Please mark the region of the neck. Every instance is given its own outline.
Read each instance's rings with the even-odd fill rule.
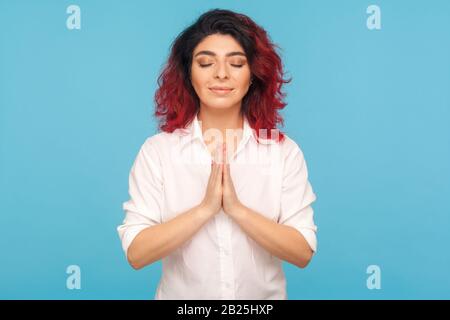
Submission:
[[[198,115],[198,119],[201,123],[202,133],[206,144],[211,155],[214,155],[217,146],[220,141],[226,142],[227,146],[228,158],[230,157],[229,155],[234,153],[242,137],[243,125],[243,116],[240,112],[240,104],[237,107],[224,109],[210,108],[201,105]],[[221,133],[221,137],[216,136],[217,130]],[[215,129],[210,131],[206,135],[205,132],[209,129]],[[215,139],[219,138],[219,140]]]
[[[240,111],[240,105],[237,106],[239,107],[223,109],[211,108],[201,105],[200,110],[198,114],[198,118],[201,123],[202,129],[202,133],[209,129],[216,129],[222,132],[222,137],[225,138],[227,129],[232,130],[243,129],[243,116]]]

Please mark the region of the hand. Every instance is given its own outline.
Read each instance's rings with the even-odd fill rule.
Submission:
[[[211,172],[209,178],[206,192],[205,196],[200,205],[200,207],[204,208],[211,216],[219,212],[222,206],[222,177],[223,167],[221,163],[219,152],[215,152],[214,157],[211,164]]]
[[[242,205],[239,200],[235,191],[235,190],[230,173],[230,169],[227,157],[227,152],[226,145],[224,142],[222,151],[223,153],[223,177],[222,182],[223,180],[222,187],[222,205],[225,213],[231,216],[238,211],[236,210]]]

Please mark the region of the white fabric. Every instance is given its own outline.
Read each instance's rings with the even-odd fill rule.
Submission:
[[[222,210],[204,225],[195,235],[176,250],[163,259],[163,273],[154,299],[287,299],[285,277],[280,259],[272,255],[244,233],[240,227]],[[129,176],[129,200],[122,204],[126,215],[122,225],[117,228],[125,254],[136,235],[145,228],[167,221],[199,204],[204,197],[211,168],[211,157],[202,137],[201,123],[196,116],[187,127],[170,133],[163,132],[147,138],[138,153]],[[258,145],[254,132],[244,117],[243,137],[230,161],[230,173],[239,199],[244,205],[281,224],[292,226],[302,234],[315,253],[317,244],[316,237],[317,228],[314,222],[311,204],[317,199],[309,181],[306,163],[302,152],[298,145],[286,135],[286,139],[280,144],[264,138]]]

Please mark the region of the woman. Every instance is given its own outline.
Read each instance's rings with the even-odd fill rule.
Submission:
[[[163,274],[155,295],[155,299],[287,299],[285,278],[281,261],[285,260],[301,268],[307,265],[316,250],[316,231],[311,204],[316,198],[308,179],[307,167],[301,150],[295,142],[277,130],[276,125],[283,122],[277,111],[285,106],[281,86],[288,81],[283,79],[282,63],[265,31],[246,16],[229,11],[216,9],[205,13],[179,35],[172,45],[170,57],[158,81],[159,85],[155,97],[161,132],[148,138],[142,146],[131,169],[129,181],[130,199],[122,205],[127,215],[118,230],[127,259],[133,268],[139,269],[161,259],[163,263]]]

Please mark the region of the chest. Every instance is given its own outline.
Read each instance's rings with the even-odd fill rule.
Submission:
[[[272,219],[277,219],[279,214],[282,178],[282,164],[276,152],[258,148],[247,147],[236,154],[230,162],[230,173],[237,196],[242,203]],[[210,156],[203,148],[192,147],[189,154],[178,155],[183,161],[163,161],[164,188],[164,220],[168,220],[200,203],[204,197],[211,171]]]

